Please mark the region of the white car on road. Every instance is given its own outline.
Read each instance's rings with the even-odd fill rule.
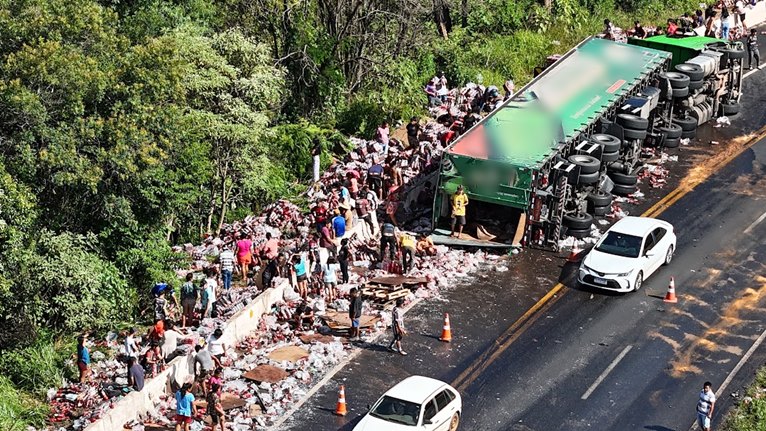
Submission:
[[[448,384],[438,380],[421,376],[412,376],[405,379],[387,391],[372,407],[359,423],[354,427],[353,431],[409,431],[414,430],[437,431],[454,431],[458,429],[462,408],[462,399],[456,390]]]
[[[578,280],[581,284],[614,291],[625,292],[638,290],[644,281],[662,265],[671,263],[676,244],[676,236],[670,223],[652,218],[640,217],[625,217],[608,229],[582,261],[578,273]]]

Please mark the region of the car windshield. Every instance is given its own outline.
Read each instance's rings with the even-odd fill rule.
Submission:
[[[420,409],[420,405],[410,402],[387,396],[383,396],[381,400],[370,413],[374,417],[399,424],[416,426],[418,422]]]
[[[639,256],[642,240],[643,238],[631,235],[612,231],[611,230],[595,249],[601,252],[626,257],[634,258]]]

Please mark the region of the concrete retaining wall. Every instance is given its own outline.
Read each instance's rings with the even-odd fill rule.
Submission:
[[[153,410],[159,397],[169,393],[170,381],[183,382],[193,376],[193,361],[194,356],[190,354],[172,360],[164,371],[146,382],[142,392],[132,392],[123,398],[99,420],[86,427],[84,431],[111,431],[122,430],[125,423],[136,418],[140,414],[144,414]],[[262,315],[268,313],[275,303],[282,300],[285,290],[292,289],[287,279],[279,279],[274,288],[270,288],[258,295],[254,301],[231,317],[224,326],[222,339],[227,346],[232,346],[249,335],[257,329]]]

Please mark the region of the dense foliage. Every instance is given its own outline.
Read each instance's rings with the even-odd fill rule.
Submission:
[[[542,3],[530,0],[400,0],[173,0],[0,0],[0,357],[0,428],[9,430],[42,417],[36,404],[19,402],[62,379],[62,361],[71,351],[60,352],[57,342],[83,330],[107,330],[116,322],[140,319],[150,284],[162,280],[173,282],[172,270],[185,262],[171,251],[170,244],[197,240],[201,234],[216,233],[225,221],[251,213],[278,197],[296,194],[309,177],[310,148],[316,139],[325,147],[324,164],[348,148],[344,134],[370,135],[378,123],[424,113],[422,85],[441,69],[455,86],[469,81],[499,85],[511,76],[519,85],[531,78],[531,70],[550,54],[564,51],[585,36],[599,31],[604,16],[627,28],[635,17],[663,17],[697,8],[696,0],[555,0]]]

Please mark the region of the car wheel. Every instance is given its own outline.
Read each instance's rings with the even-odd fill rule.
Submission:
[[[739,103],[734,102],[730,102],[728,103],[721,103],[721,111],[723,115],[728,116],[733,116],[739,113],[740,109],[740,107]]]
[[[589,230],[593,222],[593,218],[592,215],[585,213],[578,213],[574,214],[568,214],[563,216],[563,225],[571,229],[578,230]]]
[[[455,413],[452,417],[450,422],[449,431],[456,431],[458,428],[460,420],[459,414]]]
[[[664,265],[669,265],[671,262],[673,257],[674,249],[674,248],[671,244],[668,249],[666,255],[664,263]]]
[[[641,287],[643,280],[643,273],[641,272],[639,272],[634,283],[634,291],[638,291]]]

